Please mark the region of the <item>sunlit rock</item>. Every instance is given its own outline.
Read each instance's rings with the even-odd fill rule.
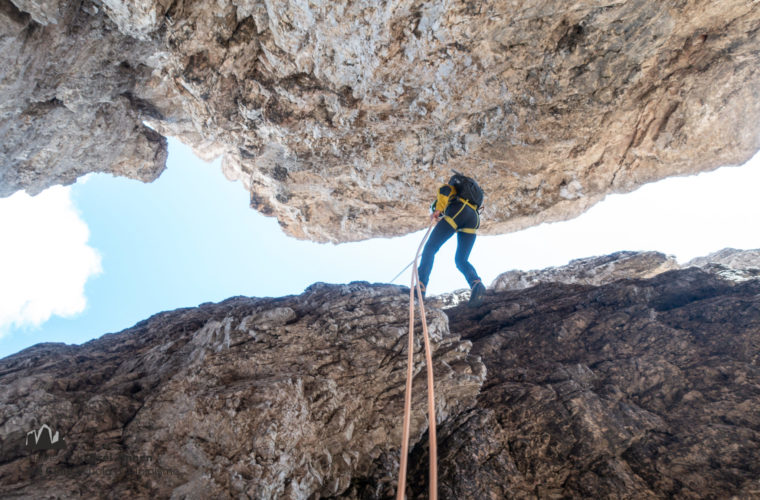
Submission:
[[[23,188],[33,194],[54,183],[70,183],[88,171],[108,172],[144,180],[154,179],[165,166],[167,135],[179,137],[205,159],[221,154],[223,172],[249,190],[252,208],[277,218],[288,235],[320,241],[344,241],[403,234],[423,227],[432,191],[455,168],[475,176],[487,190],[483,233],[501,233],[576,216],[611,192],[626,192],[653,180],[746,162],[760,145],[759,45],[760,11],[748,1],[670,3],[653,1],[619,2],[414,2],[266,2],[247,0],[206,2],[124,1],[83,2],[15,0],[0,7],[0,111],[2,115],[0,196]]]
[[[605,256],[591,257],[573,260],[564,266],[552,267],[541,270],[524,271],[514,270],[499,275],[490,286],[495,290],[517,290],[527,288],[542,283],[554,283],[600,285],[623,279],[646,278],[652,277],[662,272],[680,268],[674,257],[657,252],[640,252],[623,251]]]
[[[743,281],[749,279],[753,279],[760,278],[760,249],[748,250],[739,250],[731,248],[727,248],[703,257],[695,258],[687,263],[684,267],[695,266],[734,281]]]

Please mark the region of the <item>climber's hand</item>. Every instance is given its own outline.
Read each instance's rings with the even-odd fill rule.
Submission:
[[[440,210],[435,210],[430,216],[431,221],[436,220],[438,220],[441,216],[442,215]]]

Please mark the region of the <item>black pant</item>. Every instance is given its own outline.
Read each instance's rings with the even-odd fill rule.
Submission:
[[[441,219],[432,231],[423,251],[421,260],[418,270],[419,279],[422,284],[427,286],[435,255],[442,245],[456,232],[457,236],[457,248],[455,256],[455,263],[460,272],[465,276],[470,287],[472,287],[473,283],[480,280],[474,267],[468,262],[469,256],[476,238],[476,234],[460,231],[464,229],[477,229],[479,225],[479,217],[476,211],[470,207],[464,206],[458,200],[448,206],[445,213],[450,219]],[[449,220],[455,222],[456,230],[452,225]]]

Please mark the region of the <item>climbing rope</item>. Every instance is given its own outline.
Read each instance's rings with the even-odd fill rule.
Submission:
[[[432,220],[420,244],[415,256],[410,289],[409,322],[407,369],[403,426],[403,437],[397,493],[396,500],[404,500],[405,496],[411,411],[411,398],[413,371],[414,327],[414,294],[416,289],[420,309],[425,351],[427,372],[429,433],[429,500],[437,500],[437,459],[436,428],[433,365],[423,298],[418,277],[417,264],[421,251],[436,221]]]

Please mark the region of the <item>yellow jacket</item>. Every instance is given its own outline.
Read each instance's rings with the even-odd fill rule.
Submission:
[[[437,198],[435,204],[435,211],[439,211],[443,213],[452,199],[456,197],[456,189],[452,186],[448,184],[445,184],[438,189]]]

